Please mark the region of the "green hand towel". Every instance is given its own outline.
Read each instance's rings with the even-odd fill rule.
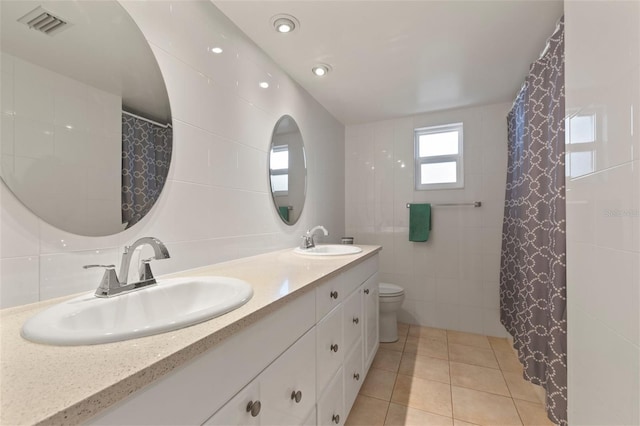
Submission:
[[[409,241],[418,242],[424,242],[428,241],[429,235],[431,228],[431,205],[427,203],[428,204],[410,204]]]
[[[289,222],[289,207],[287,206],[279,206],[278,208],[279,214],[284,221]]]

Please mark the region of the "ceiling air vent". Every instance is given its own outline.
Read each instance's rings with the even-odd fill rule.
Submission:
[[[31,28],[51,36],[67,28],[68,22],[58,17],[39,6],[33,10],[17,20]]]

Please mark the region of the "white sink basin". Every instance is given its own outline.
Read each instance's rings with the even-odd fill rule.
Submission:
[[[146,336],[174,330],[205,321],[236,309],[251,299],[253,292],[251,285],[244,281],[232,278],[211,276],[207,277],[182,278],[158,280],[158,284],[136,291],[108,298],[96,298],[93,293],[74,298],[49,308],[31,318],[23,325],[22,336],[27,339],[39,343],[68,346],[107,343]]]
[[[326,245],[318,245],[312,248],[308,249],[303,249],[299,248],[294,249],[294,253],[303,255],[314,256],[328,256],[347,255],[356,254],[362,252],[362,248],[352,245],[336,245],[328,244]]]

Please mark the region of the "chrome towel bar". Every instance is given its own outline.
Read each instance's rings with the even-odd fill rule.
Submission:
[[[447,203],[435,204],[431,204],[431,206],[436,207],[440,207],[461,206],[466,206],[481,207],[483,202],[477,201],[470,203]],[[412,203],[407,203],[405,208],[409,208]]]

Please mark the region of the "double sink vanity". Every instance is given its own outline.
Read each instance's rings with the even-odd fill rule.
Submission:
[[[68,319],[57,325],[54,316],[46,318],[40,326],[83,328],[67,334],[103,336],[87,342],[48,341],[56,346],[30,342],[19,334],[24,323],[66,306],[85,303],[94,295],[54,300],[3,310],[1,320],[1,345],[2,386],[0,424],[189,424],[228,425],[343,424],[378,348],[378,246],[319,245],[306,250],[288,249],[191,270],[158,279],[158,285],[110,298],[91,301],[119,303],[109,308],[94,308],[95,312],[71,325]],[[238,308],[225,307],[216,317],[145,331],[143,327],[125,327],[129,334],[108,337],[97,331],[109,322],[105,318],[149,317],[181,320],[180,312],[201,312],[208,300],[228,298],[231,293]]]

